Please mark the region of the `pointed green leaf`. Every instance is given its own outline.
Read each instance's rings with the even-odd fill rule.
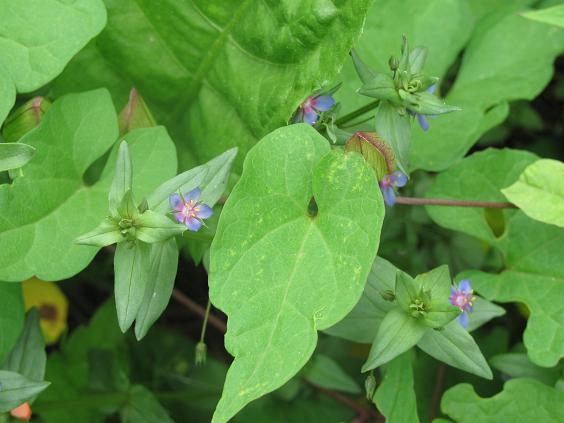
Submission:
[[[115,286],[115,296],[118,319],[120,328],[124,333],[130,327],[138,312],[142,304],[145,292],[148,282],[150,267],[150,245],[137,241],[132,246],[130,242],[117,244],[114,260]]]
[[[136,227],[136,238],[147,243],[156,243],[165,241],[177,235],[180,235],[187,230],[186,226],[175,222],[169,217],[151,210],[147,210],[147,211],[135,219]]]
[[[413,359],[413,354],[409,352],[405,352],[394,359],[384,366],[384,378],[375,393],[373,400],[381,412],[385,417],[387,423],[419,423],[419,418],[417,412],[417,403],[414,390],[413,367],[412,363]]]
[[[178,250],[175,239],[170,239],[167,241],[156,243],[151,245],[150,259],[150,271],[142,302],[136,317],[135,334],[138,340],[142,339],[167,306],[171,295],[177,270],[178,262]]]
[[[121,232],[119,227],[113,218],[106,217],[98,227],[91,231],[78,237],[75,241],[76,244],[87,245],[99,247],[104,247],[112,244],[121,242],[125,239]]]
[[[492,379],[492,373],[478,346],[471,335],[460,325],[458,321],[453,321],[440,330],[430,330],[420,339],[417,345],[421,349],[438,360],[442,361],[452,366],[488,379]]]
[[[0,282],[0,364],[3,363],[5,357],[16,343],[24,325],[24,309],[21,285],[20,283],[12,283]]]
[[[39,323],[39,313],[36,308],[32,308],[27,312],[24,327],[16,344],[7,357],[2,367],[3,369],[18,373],[33,381],[43,381],[44,379],[46,360],[45,344]]]
[[[385,317],[379,327],[368,357],[362,368],[362,372],[368,371],[388,362],[417,344],[417,343],[425,333],[433,330],[426,326],[419,320],[409,315],[399,308],[393,308]]]
[[[482,398],[478,396],[470,384],[459,384],[445,392],[441,401],[441,410],[459,423],[496,423],[503,422],[526,423],[534,422],[559,423],[564,415],[564,393],[541,383],[530,379],[514,379],[505,383],[503,391],[491,398]]]
[[[135,88],[131,89],[128,102],[122,111],[119,116],[119,131],[121,136],[136,129],[152,127],[157,126],[155,121],[148,107],[143,99],[139,94]]]
[[[132,189],[132,172],[131,159],[127,143],[126,141],[122,141],[119,146],[115,168],[115,170],[110,189],[108,200],[110,213],[114,216],[118,216],[118,207],[122,201],[126,193]]]
[[[525,17],[537,21],[564,28],[564,5],[559,5],[551,7],[545,9],[530,11],[522,14]]]
[[[469,321],[467,329],[470,333],[471,332],[482,326],[484,324],[497,317],[501,316],[505,314],[505,309],[497,305],[478,296],[477,295],[473,303],[473,311],[469,315]]]
[[[390,145],[394,153],[398,167],[405,173],[407,173],[408,165],[408,157],[411,141],[411,128],[408,116],[403,116],[399,114],[397,108],[387,101],[381,101],[376,111],[375,120],[375,127],[380,137]]]
[[[373,172],[356,153],[345,154],[337,150],[331,152],[327,141],[308,125],[302,124],[281,128],[263,139],[247,156],[242,176],[225,205],[211,250],[210,279],[210,299],[229,316],[229,327],[226,337],[226,347],[235,357],[227,376],[222,397],[214,416],[215,423],[227,421],[249,402],[283,385],[307,362],[317,343],[317,330],[326,329],[342,319],[358,302],[377,248],[383,215],[383,203]],[[312,196],[316,204],[316,211],[311,211]]]
[[[387,261],[377,256],[370,271],[362,296],[359,301],[351,312],[343,319],[335,325],[325,330],[329,335],[336,336],[352,341],[362,343],[370,343],[373,341],[379,325],[385,316],[394,306],[393,302],[387,301],[382,296],[394,291],[394,286],[398,269]]]
[[[6,120],[2,127],[2,135],[7,142],[12,143],[16,143],[27,133],[39,125],[44,115],[51,106],[51,102],[47,99],[40,96],[36,96],[27,101],[12,112]]]
[[[30,380],[26,377],[12,371],[0,370],[0,380],[2,384],[2,388],[0,391],[0,412],[8,412],[12,409],[18,406],[34,397],[44,390],[49,386],[50,382],[38,382]]]
[[[129,398],[128,402],[120,411],[121,423],[174,423],[166,411],[151,391],[140,385],[134,385],[129,392]]]
[[[362,85],[358,92],[359,94],[381,100],[387,100],[393,103],[398,104],[401,100],[396,89],[394,81],[390,74],[378,73],[367,82]]]
[[[410,73],[413,75],[420,73],[422,71],[426,61],[428,53],[428,47],[416,47],[409,53],[409,63]]]
[[[553,224],[564,228],[564,163],[555,160],[545,159],[537,161],[526,168],[514,184],[502,190],[507,199],[517,205],[526,214],[530,217],[545,223]]]
[[[35,149],[28,145],[20,143],[0,143],[0,172],[12,169],[16,169],[22,167],[30,161],[35,153]]]
[[[341,391],[356,394],[360,394],[361,390],[356,381],[344,371],[338,363],[330,357],[322,354],[317,354],[312,357],[311,361],[304,370],[303,376],[307,381],[315,385],[328,389]]]
[[[104,89],[90,92],[68,95],[57,100],[46,113],[39,126],[22,138],[22,142],[36,148],[34,159],[25,167],[25,176],[17,178],[10,184],[0,185],[0,202],[2,209],[0,220],[0,280],[21,281],[35,275],[44,280],[58,280],[70,277],[82,270],[92,259],[99,248],[73,244],[77,237],[95,228],[108,214],[108,194],[116,160],[116,150],[111,154],[99,180],[92,184],[86,184],[83,179],[87,169],[113,145],[117,137],[117,120],[111,98]],[[135,130],[124,137],[129,146],[134,174],[133,189],[142,199],[157,186],[174,175],[176,159],[174,146],[163,127]],[[43,196],[37,193],[50,193]]]

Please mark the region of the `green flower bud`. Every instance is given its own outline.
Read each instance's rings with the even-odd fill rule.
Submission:
[[[379,138],[377,134],[358,131],[347,142],[345,146],[345,151],[354,151],[360,153],[368,164],[373,168],[379,181],[384,175],[392,173],[395,168],[395,161],[393,152],[386,142]]]
[[[393,291],[389,290],[386,290],[380,293],[380,294],[382,298],[386,301],[393,302],[395,299],[395,295]]]
[[[135,88],[131,90],[128,103],[121,112],[119,116],[119,132],[121,136],[135,129],[151,127],[156,126],[156,123],[151,113],[143,99],[138,93]]]
[[[370,372],[368,376],[365,381],[366,396],[367,400],[372,401],[372,399],[376,390],[377,382],[373,372]]]
[[[391,56],[388,62],[391,71],[395,72],[399,67],[399,59],[393,56]]]
[[[11,113],[4,123],[2,135],[7,142],[16,142],[28,132],[37,126],[40,122],[43,116],[49,108],[51,104],[48,100],[42,97],[35,97],[24,104]]]
[[[206,363],[207,353],[207,347],[205,343],[201,341],[197,343],[195,351],[195,361],[196,365],[203,365]]]

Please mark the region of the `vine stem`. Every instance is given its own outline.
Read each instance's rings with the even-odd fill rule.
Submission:
[[[343,116],[335,121],[335,126],[341,126],[366,113],[376,108],[381,100],[375,100],[358,109],[351,112]]]
[[[439,363],[437,368],[437,372],[433,394],[430,414],[429,417],[429,423],[433,421],[437,415],[441,397],[442,397],[444,382],[445,378],[447,369],[447,365],[443,363]]]
[[[449,199],[429,198],[405,197],[399,196],[395,198],[397,204],[420,206],[431,205],[441,206],[460,207],[490,208],[502,209],[505,208],[517,208],[517,206],[512,203],[508,202],[482,201],[466,200],[457,200]]]
[[[172,293],[172,297],[178,302],[192,312],[196,314],[205,319],[206,313],[206,309],[201,306],[197,303],[182,293],[182,292],[175,288]],[[209,313],[208,318],[208,322],[219,331],[224,333],[227,331],[227,327],[225,323],[218,317],[211,313]]]

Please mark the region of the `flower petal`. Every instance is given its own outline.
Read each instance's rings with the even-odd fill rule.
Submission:
[[[311,108],[305,109],[304,107],[304,122],[313,125],[316,123],[318,116],[317,112],[316,112]]]
[[[183,212],[181,211],[177,211],[179,212],[175,212],[174,215],[175,219],[180,223],[184,223],[185,219],[185,216]]]
[[[382,188],[381,191],[382,191],[385,203],[389,206],[393,206],[395,203],[395,194],[394,190],[390,187],[385,187],[387,188]]]
[[[417,117],[419,124],[423,130],[424,131],[428,131],[429,127],[429,124],[427,119],[425,115],[419,114],[417,114]]]
[[[333,97],[328,95],[324,95],[326,96],[322,96],[316,97],[312,103],[312,106],[318,111],[324,112],[330,110],[335,104],[336,103]]]
[[[405,186],[408,180],[407,176],[401,172],[399,171],[394,171],[391,175],[392,184],[397,187],[401,187]]]
[[[194,210],[196,214],[197,217],[201,219],[206,219],[212,216],[213,214],[213,210],[212,208],[205,204],[199,204]]]
[[[434,94],[436,90],[437,87],[436,84],[431,85],[429,88],[428,87],[426,91],[431,94]]]
[[[459,282],[459,290],[466,294],[467,294],[471,293],[472,289],[472,287],[469,279],[464,279]]]
[[[176,194],[172,194],[169,198],[169,201],[170,205],[173,210],[180,211],[180,209],[183,205],[183,202],[181,197],[178,193],[174,193]]]
[[[202,225],[202,221],[199,219],[192,217],[191,217],[186,220],[185,224],[188,229],[189,230],[195,232],[199,231]]]
[[[196,187],[196,188],[190,191],[184,195],[184,199],[187,203],[188,202],[191,200],[194,202],[198,201],[201,195],[201,191],[199,187]]]
[[[468,327],[469,321],[469,316],[467,312],[465,311],[459,315],[457,319],[460,324],[466,329]]]

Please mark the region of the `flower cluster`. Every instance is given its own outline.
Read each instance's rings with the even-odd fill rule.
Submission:
[[[179,193],[177,193],[170,196],[170,204],[175,218],[178,222],[183,224],[191,231],[195,232],[199,231],[203,224],[203,220],[213,216],[213,210],[207,205],[200,201],[201,191],[198,187],[183,195]]]
[[[451,295],[449,298],[450,303],[454,306],[459,308],[462,313],[458,317],[459,322],[464,328],[468,328],[469,319],[469,315],[473,310],[473,303],[475,300],[474,291],[469,280],[464,279],[459,282],[458,287],[455,286],[451,287]]]

